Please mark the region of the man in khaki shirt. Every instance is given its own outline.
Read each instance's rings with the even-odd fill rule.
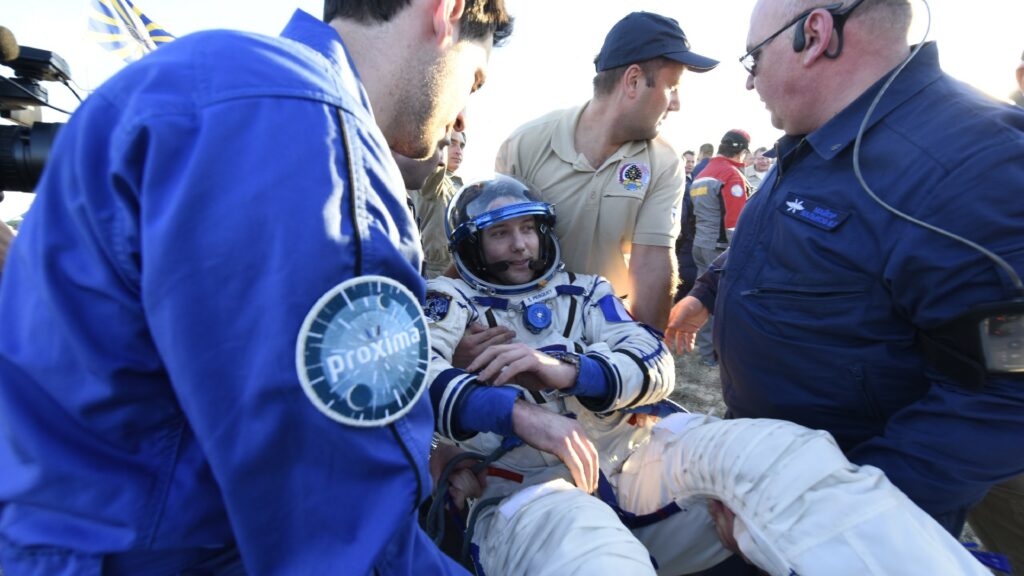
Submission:
[[[496,161],[496,171],[522,179],[555,207],[557,217],[556,232],[561,242],[566,268],[575,272],[603,275],[628,302],[632,313],[638,320],[662,330],[666,324],[675,282],[673,245],[679,230],[679,208],[685,184],[677,153],[658,135],[661,123],[668,113],[679,109],[678,87],[684,68],[703,73],[715,67],[719,62],[690,52],[687,38],[675,20],[653,13],[635,12],[624,17],[611,29],[597,58],[593,99],[579,107],[553,112],[516,130],[502,145]]]
[[[423,274],[425,278],[432,279],[444,273],[451,264],[451,259],[447,246],[444,223],[447,205],[458,189],[446,168],[442,164],[432,172],[420,190],[409,190],[409,196],[421,237],[421,242],[424,253],[424,263]]]

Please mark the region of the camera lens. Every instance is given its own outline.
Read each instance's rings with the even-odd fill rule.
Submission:
[[[5,125],[0,127],[0,190],[30,192],[34,190],[50,152],[57,133],[63,123],[42,123],[38,122],[29,127]]]

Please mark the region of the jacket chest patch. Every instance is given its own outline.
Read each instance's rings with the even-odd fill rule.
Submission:
[[[822,205],[800,197],[794,194],[789,194],[786,199],[785,203],[779,207],[779,211],[787,216],[828,231],[835,230],[849,217],[850,213]]]

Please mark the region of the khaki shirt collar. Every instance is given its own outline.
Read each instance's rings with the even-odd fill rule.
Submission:
[[[577,152],[574,146],[575,133],[579,120],[589,101],[579,107],[567,110],[557,122],[552,139],[552,149],[563,161],[572,165],[576,171],[592,172],[596,171],[582,153]],[[648,141],[630,141],[623,144],[605,161],[599,169],[618,162],[624,158],[635,156],[647,148]]]

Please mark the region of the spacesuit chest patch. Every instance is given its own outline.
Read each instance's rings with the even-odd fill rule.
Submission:
[[[434,322],[438,322],[446,318],[450,308],[451,300],[451,296],[442,292],[434,291],[427,291],[424,312],[428,319]]]
[[[779,209],[782,214],[825,230],[830,231],[835,230],[849,217],[850,213],[825,206],[789,193],[785,202]]]
[[[384,426],[404,416],[416,403],[425,389],[430,346],[425,317],[416,299],[410,291],[392,279],[380,276],[363,276],[344,281],[326,293],[312,306],[303,323],[296,342],[296,368],[303,390],[317,410],[336,421],[348,425],[362,427]]]
[[[601,298],[598,302],[598,304],[605,318],[609,322],[632,322],[634,319],[625,307],[620,299],[610,294]]]

